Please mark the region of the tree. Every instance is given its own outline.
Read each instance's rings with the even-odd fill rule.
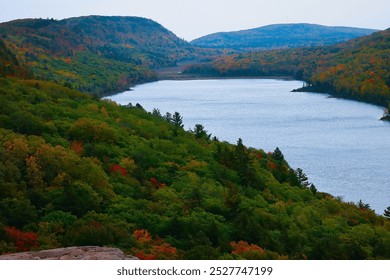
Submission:
[[[161,113],[159,109],[154,108],[152,112],[152,115],[158,117],[162,118],[160,117],[162,117]]]
[[[164,117],[165,120],[169,122],[172,122],[172,114],[168,112],[167,112]]]
[[[5,229],[9,236],[11,240],[12,240],[17,251],[28,251],[39,246],[38,237],[37,233],[31,232],[24,232],[19,230],[14,227],[5,227]]]
[[[194,130],[190,130],[190,132],[194,134],[197,139],[210,139],[211,135],[212,134],[207,134],[207,132],[204,128],[204,126],[200,124],[196,124],[194,128]]]
[[[174,126],[173,134],[175,138],[176,136],[177,138],[179,129],[182,129],[184,125],[183,124],[182,117],[179,112],[175,112],[172,116],[170,120],[170,121]],[[168,114],[167,112],[167,116],[168,118]]]
[[[364,210],[368,210],[370,209],[370,205],[362,202],[362,200],[359,200],[358,204],[357,205],[360,209]]]
[[[277,161],[283,161],[284,159],[284,157],[282,153],[278,147],[276,147],[276,148],[272,154],[272,158]]]
[[[181,127],[181,129],[184,125],[183,124],[182,118],[183,119],[181,115],[179,114],[181,113],[175,112],[172,117],[172,123],[177,127]]]
[[[384,210],[384,216],[388,218],[389,220],[390,218],[390,206],[388,207]]]
[[[309,189],[314,193],[312,194],[316,194],[317,193],[317,189],[313,183],[311,183]]]
[[[301,187],[307,187],[311,184],[308,182],[308,178],[301,168],[297,168],[297,171],[296,169],[295,174]]]
[[[246,148],[243,144],[243,142],[241,138],[239,138],[236,145],[234,153],[235,169],[237,170],[241,180],[241,184],[248,185],[248,178],[249,162],[250,160],[249,155]]]

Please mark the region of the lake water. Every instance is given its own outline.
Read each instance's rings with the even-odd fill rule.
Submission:
[[[311,181],[316,185],[317,189],[356,203],[361,199],[364,203],[368,203],[378,214],[383,214],[384,209],[390,205],[390,123],[377,120],[383,115],[383,108],[376,106],[348,100],[331,98],[326,94],[296,92],[292,94],[291,90],[302,86],[302,82],[294,81],[259,79],[222,79],[217,80],[161,81],[136,86],[133,90],[108,97],[118,103],[123,105],[140,103],[148,112],[158,107],[162,114],[178,111],[182,116],[186,129],[193,128],[195,124],[202,124],[209,133],[221,140],[236,143],[238,138],[242,138],[245,145],[269,151],[279,147],[292,168],[302,168]]]

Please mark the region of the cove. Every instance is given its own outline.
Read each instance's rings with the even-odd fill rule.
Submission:
[[[390,205],[390,122],[378,121],[384,112],[381,107],[354,101],[332,98],[327,94],[296,92],[290,91],[302,86],[302,82],[270,79],[220,79],[210,80],[160,81],[136,86],[133,90],[114,95],[107,98],[123,105],[140,103],[148,112],[158,107],[162,114],[178,112],[182,115],[186,130],[202,123],[206,130],[221,141],[236,143],[238,138],[242,138],[245,145],[269,151],[279,147],[292,168],[301,168],[320,191],[327,192],[346,201],[357,202],[361,199],[364,203],[368,203],[378,214],[383,214],[384,209]]]

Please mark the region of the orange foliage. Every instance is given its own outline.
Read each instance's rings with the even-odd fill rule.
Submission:
[[[83,154],[84,150],[84,146],[83,142],[79,141],[74,141],[71,143],[71,147],[74,152],[79,155]]]
[[[134,254],[135,256],[136,257],[141,260],[155,260],[158,258],[154,255],[145,253],[146,252],[140,251]]]
[[[257,245],[253,244],[249,244],[248,242],[242,240],[237,243],[233,241],[230,244],[233,248],[232,254],[239,254],[250,251],[257,251],[262,253],[265,252],[264,249],[263,249]]]
[[[271,161],[268,161],[267,164],[267,168],[270,169],[276,169],[277,165],[276,167],[276,164]]]
[[[176,248],[171,246],[171,244],[164,242],[164,240],[159,238],[153,239],[150,234],[147,230],[141,229],[142,230],[137,230],[133,232],[133,236],[137,241],[139,243],[140,249],[134,249],[134,255],[138,258],[142,260],[168,259],[176,259],[177,252]]]
[[[133,236],[138,242],[142,243],[146,243],[151,241],[152,239],[150,234],[147,230],[141,229],[143,230],[136,230],[133,232]]]

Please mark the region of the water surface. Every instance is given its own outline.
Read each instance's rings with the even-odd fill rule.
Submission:
[[[148,112],[158,107],[163,115],[167,112],[180,112],[186,129],[193,128],[195,124],[203,124],[208,132],[222,141],[237,142],[238,138],[242,138],[245,145],[272,152],[278,146],[294,170],[300,166],[320,191],[328,192],[335,196],[340,196],[346,201],[357,202],[361,199],[364,203],[368,203],[378,214],[383,214],[384,209],[390,205],[390,123],[377,120],[383,115],[383,108],[354,101],[332,98],[326,94],[296,92],[292,94],[291,90],[303,86],[301,81],[293,81],[258,79],[228,79],[218,80],[160,81],[137,86],[133,90],[108,97],[123,105],[140,103]]]

